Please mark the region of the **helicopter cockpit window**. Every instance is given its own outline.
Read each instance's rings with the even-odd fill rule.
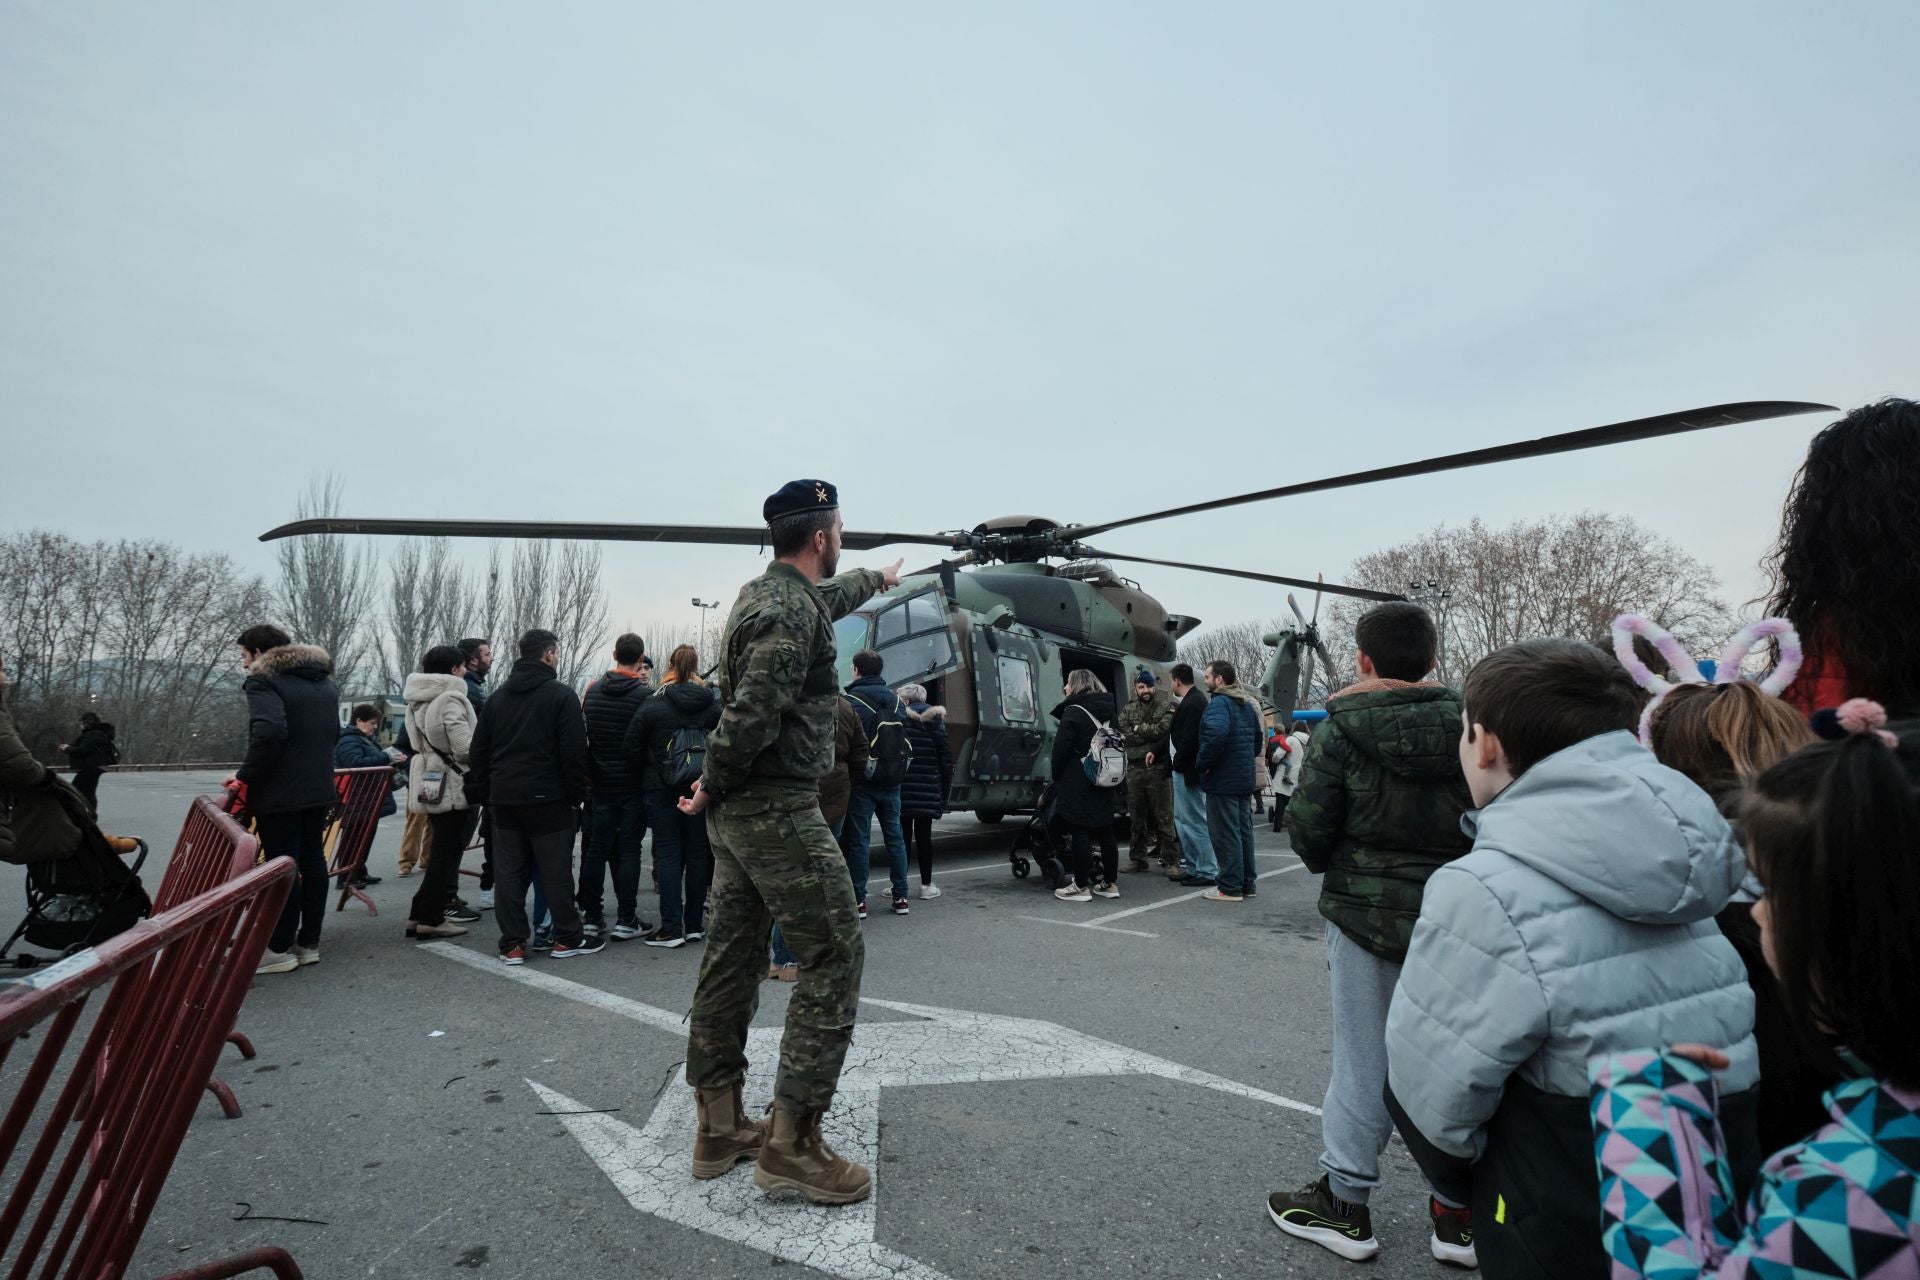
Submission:
[[[1032,666],[1025,658],[1003,656],[997,657],[997,672],[1002,717],[1009,723],[1034,723],[1037,719],[1037,701]]]
[[[833,624],[836,647],[842,655],[849,655],[866,647],[869,627],[872,621],[868,615],[855,613],[841,618]]]
[[[953,659],[952,642],[942,596],[936,591],[927,591],[891,606],[877,616],[875,626],[875,645],[885,660],[885,675],[890,684],[950,667]]]

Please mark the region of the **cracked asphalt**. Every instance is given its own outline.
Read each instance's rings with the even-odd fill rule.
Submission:
[[[857,1222],[819,1228],[803,1209],[743,1204],[731,1238],[722,1196],[707,1229],[641,1209],[656,1192],[620,1184],[608,1144],[638,1153],[648,1121],[672,1151],[683,1038],[621,1011],[622,999],[679,1016],[691,1000],[700,948],[661,951],[626,942],[580,960],[537,959],[526,968],[591,990],[558,994],[408,943],[401,935],[414,882],[393,876],[400,821],[385,821],[372,860],[378,918],[356,903],[327,919],[320,965],[257,980],[240,1018],[261,1056],[249,1063],[229,1049],[220,1068],[247,1113],[231,1122],[205,1097],[147,1230],[131,1274],[152,1276],[270,1242],[289,1248],[309,1276],[603,1276],[626,1271],[704,1277],[856,1273],[826,1260],[818,1272],[737,1237],[785,1231],[799,1241],[792,1256],[828,1259],[870,1233],[874,1276],[1344,1276],[1352,1265],[1278,1232],[1265,1216],[1265,1193],[1317,1176],[1318,1118],[1270,1099],[1318,1105],[1328,1077],[1329,1018],[1317,886],[1262,824],[1260,897],[1242,906],[1205,903],[1157,875],[1124,876],[1119,902],[1056,903],[1037,879],[1014,881],[1004,859],[1018,819],[989,828],[963,814],[937,826],[939,899],[867,922],[866,998],[991,1016],[962,1034],[899,1030],[857,1041],[851,1060],[879,1091],[836,1110],[828,1135],[856,1151],[873,1142],[879,1193]],[[191,797],[216,786],[210,774],[109,775],[100,789],[105,824],[158,846],[144,877],[152,888]],[[1397,1142],[1373,1207],[1383,1252],[1371,1270],[1396,1277],[1455,1274],[1427,1257],[1424,1189]],[[1114,1066],[1150,1058],[1226,1081],[1241,1092]],[[789,989],[767,983],[756,1030],[778,1028]],[[23,903],[17,874],[0,884],[0,927],[10,929]],[[557,1118],[530,1082],[604,1115]],[[487,959],[495,936],[485,915],[458,945]],[[1072,1035],[997,1031],[994,1018],[1051,1022]],[[863,1005],[862,1025],[923,1021],[907,1011]],[[326,1225],[234,1220],[244,1201],[259,1215],[321,1219]],[[1099,930],[1064,925],[1151,906]],[[684,1202],[677,1184],[657,1179],[661,1206]],[[10,1097],[23,1065],[0,1070],[0,1096]]]

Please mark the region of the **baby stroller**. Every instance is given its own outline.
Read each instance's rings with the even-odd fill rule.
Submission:
[[[107,836],[100,829],[78,795],[62,785],[56,789],[82,837],[74,855],[36,860],[27,854],[27,915],[0,948],[0,962],[5,962],[15,945],[23,939],[27,945],[65,957],[121,933],[151,913],[151,901],[138,876],[147,855],[147,846],[139,839]],[[23,953],[10,959],[15,968],[27,969],[44,962],[48,958]],[[136,855],[130,865],[123,856],[129,853]]]
[[[1050,781],[1041,794],[1038,804],[1026,823],[1016,834],[1009,852],[1010,868],[1015,879],[1027,879],[1034,863],[1038,863],[1046,888],[1056,889],[1066,882],[1067,873],[1064,861],[1068,848],[1065,832],[1056,822],[1056,786]]]

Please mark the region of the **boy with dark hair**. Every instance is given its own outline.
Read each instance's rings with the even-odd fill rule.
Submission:
[[[1333,1046],[1331,1077],[1323,1106],[1321,1176],[1298,1191],[1269,1196],[1269,1215],[1281,1229],[1354,1261],[1378,1252],[1367,1205],[1380,1177],[1379,1159],[1394,1128],[1385,1104],[1387,1015],[1429,875],[1470,848],[1459,822],[1471,802],[1456,752],[1462,712],[1459,694],[1427,678],[1435,663],[1437,632],[1428,612],[1414,603],[1377,605],[1361,617],[1355,629],[1360,680],[1328,698],[1326,722],[1308,742],[1284,821],[1294,849],[1311,872],[1325,876],[1320,896],[1332,994]],[[1429,1249],[1438,1260],[1468,1267],[1474,1260],[1465,1202],[1435,1199],[1429,1205],[1434,1230]]]
[[[1464,819],[1474,848],[1431,877],[1386,1024],[1391,1107],[1411,1152],[1436,1188],[1471,1205],[1480,1265],[1490,1279],[1601,1280],[1610,1273],[1598,1226],[1599,1189],[1589,1111],[1588,1063],[1596,1055],[1692,1041],[1724,1048],[1730,1063],[1719,1079],[1736,1195],[1756,1168],[1753,1003],[1743,964],[1713,920],[1742,882],[1746,863],[1711,797],[1682,775],[1662,765],[1634,737],[1639,691],[1612,656],[1578,640],[1546,639],[1513,644],[1480,661],[1466,679],[1458,753],[1476,811]]]

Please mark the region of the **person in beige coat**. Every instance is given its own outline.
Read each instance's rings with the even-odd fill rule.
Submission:
[[[427,814],[431,835],[431,850],[423,880],[413,899],[406,935],[422,941],[462,935],[477,916],[452,909],[463,850],[473,827],[464,785],[475,724],[465,678],[465,656],[458,647],[443,644],[428,651],[422,661],[423,670],[409,675],[403,690],[407,735],[416,752],[409,763],[408,812]]]

